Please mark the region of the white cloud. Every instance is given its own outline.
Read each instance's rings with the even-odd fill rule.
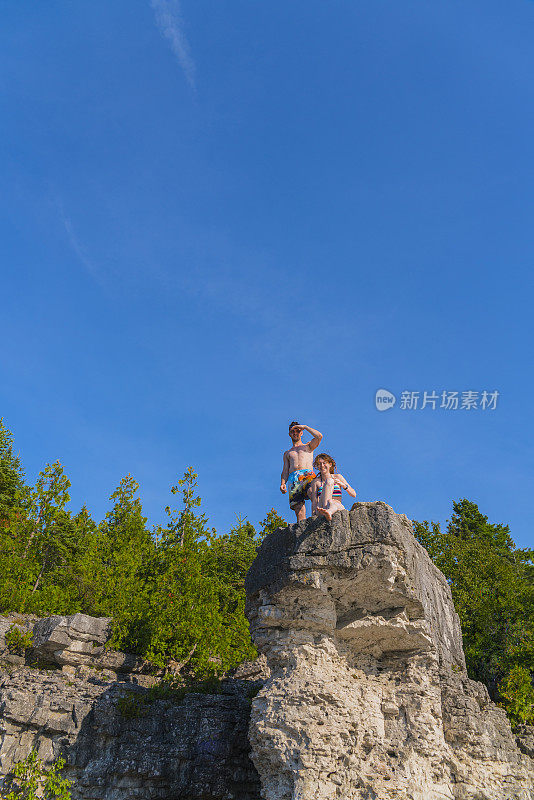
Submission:
[[[178,0],[151,0],[151,5],[154,12],[157,25],[163,36],[168,39],[172,50],[181,65],[187,81],[191,87],[195,90],[195,78],[196,68],[190,52],[189,44],[183,31],[183,22]]]
[[[62,223],[65,229],[70,244],[79,260],[93,279],[100,283],[101,277],[99,270],[93,262],[88,256],[75,233],[70,219],[65,213],[61,201],[57,200],[56,202]]]

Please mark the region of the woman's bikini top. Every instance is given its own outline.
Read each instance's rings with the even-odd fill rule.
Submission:
[[[342,497],[342,490],[340,484],[334,483],[332,495],[332,499],[336,499],[340,500]],[[317,494],[317,499],[319,499],[323,488],[324,484],[320,486],[318,485],[316,490]]]

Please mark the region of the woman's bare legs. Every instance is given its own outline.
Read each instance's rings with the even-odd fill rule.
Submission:
[[[308,490],[308,496],[311,501],[311,514],[312,516],[316,515],[317,511],[318,500],[317,495],[317,485],[318,481],[317,478],[312,481]]]
[[[338,501],[332,499],[334,484],[334,479],[330,477],[325,480],[317,509],[317,514],[325,516],[330,521],[335,511],[344,509],[344,506]]]

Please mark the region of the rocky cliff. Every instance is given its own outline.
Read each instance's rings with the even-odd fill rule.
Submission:
[[[191,692],[181,699],[152,697],[149,686],[155,681],[136,656],[105,650],[110,631],[109,620],[88,617],[0,618],[0,779],[35,746],[46,763],[64,754],[75,800],[395,800],[534,800],[534,728],[523,727],[514,738],[504,712],[492,704],[484,687],[466,676],[459,626],[447,582],[412,535],[411,522],[382,502],[356,504],[351,511],[336,512],[331,523],[315,518],[274,532],[265,539],[247,578],[247,614],[260,659],[222,681],[217,694]],[[23,655],[13,655],[4,645],[5,633],[13,622],[33,633],[33,647]]]
[[[413,536],[411,522],[382,502],[356,503],[351,511],[336,512],[331,523],[316,518],[276,531],[265,539],[247,577],[247,612],[255,645],[267,660],[271,675],[253,701],[249,732],[253,761],[259,773],[264,800],[518,800],[534,798],[534,763],[529,756],[528,729],[517,743],[504,712],[492,703],[484,686],[467,678],[459,624],[447,581]]]
[[[109,635],[109,621],[78,614],[68,617],[53,617],[40,620],[16,617],[0,619],[0,779],[8,776],[14,763],[25,758],[33,747],[47,765],[62,754],[67,760],[65,775],[73,781],[72,797],[83,800],[259,800],[259,778],[249,758],[247,734],[251,696],[261,683],[261,664],[243,665],[236,677],[221,681],[218,694],[190,692],[178,703],[175,698],[153,699],[149,688],[155,677],[145,674],[143,662],[135,656],[103,649]],[[4,646],[6,632],[14,622],[22,630],[33,630],[34,645],[24,656],[13,654]]]

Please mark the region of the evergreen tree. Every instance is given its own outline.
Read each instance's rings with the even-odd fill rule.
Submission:
[[[516,548],[507,526],[491,524],[474,503],[464,499],[453,504],[453,514],[444,533],[438,523],[414,522],[415,536],[425,546],[433,560],[449,581],[456,610],[460,618],[467,666],[470,677],[485,683],[492,698],[510,705],[510,700],[500,691],[501,684],[509,695],[518,684],[516,667],[534,672],[534,586],[532,567],[534,550]]]
[[[75,586],[80,610],[88,614],[95,615],[101,594],[102,574],[98,553],[99,528],[84,504],[79,512],[71,519],[76,529],[76,538],[78,545],[70,566],[72,581]]]
[[[107,513],[104,521],[93,531],[90,518],[83,518],[88,547],[82,566],[86,578],[85,590],[92,594],[91,614],[113,617],[113,643],[118,647],[127,643],[127,649],[142,650],[145,635],[143,615],[151,585],[150,575],[155,555],[155,544],[142,510],[141,500],[137,497],[139,485],[130,474],[122,479],[110,498],[113,503],[112,509]]]
[[[284,528],[288,525],[287,521],[282,518],[274,508],[271,508],[264,519],[260,523],[260,537],[263,538],[267,535],[273,532],[280,527]]]
[[[0,586],[0,607],[37,614],[64,613],[75,601],[75,589],[69,585],[71,574],[70,568],[76,546],[76,532],[70,516],[65,507],[69,500],[70,483],[60,463],[55,462],[41,471],[34,487],[26,490],[24,499],[25,507],[10,517],[8,527],[5,532],[7,538],[2,580]]]
[[[25,487],[24,476],[19,457],[13,453],[13,435],[5,426],[1,417],[0,419],[0,525],[4,526],[12,513],[20,510],[24,502]]]
[[[227,563],[224,544],[219,544],[214,530],[208,529],[206,516],[196,511],[202,502],[197,495],[197,476],[190,467],[172,490],[173,494],[182,496],[183,507],[179,510],[167,508],[169,519],[167,527],[158,531],[154,589],[150,597],[150,640],[146,649],[146,656],[156,664],[163,664],[169,657],[176,664],[187,665],[198,674],[221,672],[235,665],[254,652],[248,634],[244,632],[242,607],[235,596],[234,573],[242,568],[238,564],[224,572],[217,572],[213,565]],[[233,541],[240,536],[229,536]],[[239,544],[234,552],[240,551]]]

